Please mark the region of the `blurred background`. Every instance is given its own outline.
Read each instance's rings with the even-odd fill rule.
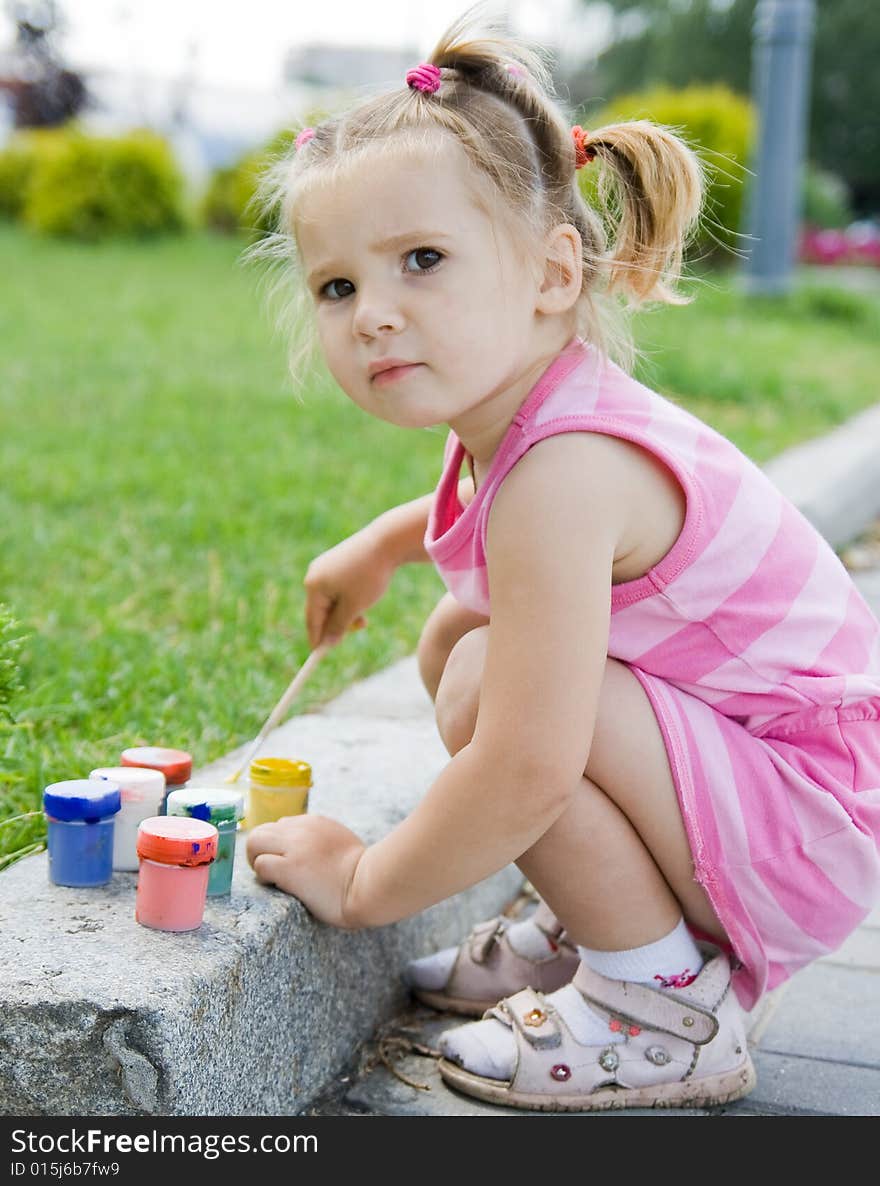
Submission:
[[[307,653],[301,582],[309,561],[386,509],[434,488],[446,430],[409,433],[367,418],[323,375],[316,375],[300,400],[292,395],[283,337],[274,327],[259,273],[242,265],[242,252],[265,232],[248,205],[261,167],[303,128],[373,90],[397,85],[468,5],[450,0],[330,0],[314,7],[270,0],[218,5],[207,0],[0,0],[0,867],[43,846],[40,794],[46,783],[117,763],[120,749],[144,743],[187,749],[198,767],[252,738]],[[547,48],[566,115],[589,129],[617,119],[649,118],[677,129],[709,170],[706,219],[687,256],[689,306],[642,311],[633,317],[640,378],[726,433],[759,464],[876,402],[880,299],[880,6],[873,0],[513,0],[487,6],[511,31]],[[368,625],[328,655],[296,711],[306,711],[415,648],[421,626],[444,589],[430,565],[401,568]],[[763,243],[788,245],[766,284],[753,266]],[[767,21],[792,19],[783,56],[772,57]],[[577,175],[588,201],[595,180],[586,168]]]
[[[149,6],[122,0],[2,0],[0,11],[0,146],[4,151],[0,209],[30,225],[97,235],[115,228],[91,193],[91,217],[36,212],[25,181],[25,156],[41,154],[28,129],[67,128],[95,138],[118,137],[148,129],[169,148],[184,183],[186,213],[210,225],[236,220],[229,171],[248,169],[254,156],[319,112],[331,112],[367,90],[392,85],[427,51],[439,32],[465,9],[459,0],[386,0],[371,6],[340,0],[315,8],[268,0],[222,6],[203,0],[154,0]],[[753,146],[753,30],[757,0],[512,0],[487,6],[516,32],[545,46],[553,54],[556,89],[573,110],[586,109],[594,123],[633,110],[682,127],[704,150],[726,156],[736,173],[731,200],[721,211],[723,231],[742,232],[742,173]],[[807,107],[808,134],[801,187],[803,231],[800,256],[808,262],[880,262],[877,221],[880,210],[880,82],[873,66],[880,41],[880,8],[871,0],[809,0],[815,19],[811,35]],[[169,197],[168,220],[185,215]],[[154,230],[133,221],[128,230]]]

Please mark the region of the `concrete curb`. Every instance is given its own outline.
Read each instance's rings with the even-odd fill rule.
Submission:
[[[513,865],[468,891],[396,925],[347,933],[318,924],[295,898],[257,884],[244,856],[245,836],[240,835],[231,897],[208,901],[203,926],[187,935],[150,931],[134,922],[135,874],[115,874],[109,886],[82,891],[50,885],[46,853],[19,862],[0,876],[0,1115],[297,1115],[350,1061],[357,1048],[407,1003],[400,974],[406,961],[457,941],[474,923],[499,912],[515,897],[523,879]],[[432,708],[412,657],[354,686],[321,712],[293,718],[271,736],[275,755],[308,756],[316,781],[309,804],[314,810],[343,820],[368,842],[378,840],[409,812],[448,760],[434,724]],[[243,754],[243,749],[196,773],[193,785],[221,785]]]
[[[324,1092],[378,1026],[396,1016],[408,1000],[398,976],[406,960],[460,940],[472,924],[500,911],[515,895],[523,879],[515,866],[405,922],[370,931],[346,934],[317,924],[297,900],[257,885],[245,861],[241,836],[231,898],[209,902],[203,927],[187,936],[148,931],[134,923],[135,874],[117,874],[109,886],[94,890],[67,890],[49,884],[45,853],[21,862],[0,875],[0,1115],[299,1115]],[[263,751],[312,761],[316,779],[311,809],[341,819],[368,842],[376,841],[409,812],[448,760],[436,730],[431,707],[412,656],[350,688],[320,712],[294,717],[274,733]],[[854,538],[880,511],[880,404],[822,439],[790,450],[765,467],[765,472],[836,548]],[[194,775],[193,785],[221,785],[245,752],[243,747]],[[777,997],[753,1021],[762,1031],[772,1023]]]
[[[816,528],[833,548],[839,548],[861,533],[880,513],[880,403],[855,417],[825,436],[785,451],[763,468],[771,479]]]

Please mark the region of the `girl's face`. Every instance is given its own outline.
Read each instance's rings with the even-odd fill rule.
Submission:
[[[450,423],[499,395],[498,405],[540,354],[538,303],[540,282],[523,256],[474,201],[468,187],[467,158],[452,141],[443,151],[390,166],[366,165],[354,184],[341,192],[326,184],[311,192],[301,203],[296,228],[303,269],[315,304],[318,336],[331,373],[348,396],[368,413],[405,428]],[[373,365],[390,358],[410,367],[377,377]]]

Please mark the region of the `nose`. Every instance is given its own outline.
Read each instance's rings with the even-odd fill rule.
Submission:
[[[356,295],[353,328],[357,334],[366,337],[372,337],[378,334],[397,333],[404,327],[404,316],[393,300],[377,291],[361,288]]]

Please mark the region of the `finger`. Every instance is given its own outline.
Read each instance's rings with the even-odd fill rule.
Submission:
[[[249,832],[246,843],[246,853],[248,861],[253,865],[255,858],[264,854],[282,854],[284,850],[282,839],[277,830],[272,824],[261,824]]]
[[[347,602],[339,600],[334,605],[326,620],[321,637],[321,642],[338,643],[345,634],[351,619],[351,609]]]
[[[309,594],[306,600],[305,612],[306,626],[310,649],[314,649],[322,638],[327,617],[332,607],[332,601],[324,594]]]
[[[263,853],[256,856],[252,862],[252,867],[257,878],[261,883],[275,885],[282,876],[285,865],[284,859],[280,856],[270,853]]]

